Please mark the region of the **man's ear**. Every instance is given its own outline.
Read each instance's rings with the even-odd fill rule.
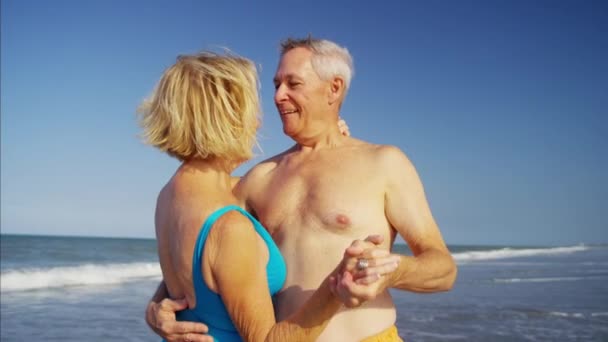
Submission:
[[[342,78],[338,77],[334,77],[330,84],[328,101],[330,105],[341,100],[343,96],[344,90],[344,81]]]

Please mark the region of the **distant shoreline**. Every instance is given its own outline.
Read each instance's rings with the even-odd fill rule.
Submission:
[[[577,246],[582,245],[592,247],[597,246],[601,247],[608,246],[608,242],[592,243],[576,242],[578,243],[573,243],[557,245],[545,244],[547,245],[535,244],[509,244],[487,243],[480,243],[476,244],[472,243],[458,243],[448,244],[448,248],[456,247],[461,248],[465,247],[478,248],[482,247],[487,248],[543,248],[562,247]],[[67,235],[58,234],[54,235],[46,234],[11,233],[0,233],[0,238],[3,237],[13,236],[18,237],[37,237],[60,238],[87,239],[98,239],[131,240],[136,240],[155,241],[155,237],[140,237],[118,236],[107,236],[85,235]],[[395,245],[405,245],[405,243],[396,240]]]
[[[59,238],[90,239],[114,239],[137,240],[157,240],[152,237],[139,237],[117,236],[107,236],[85,235],[68,235],[58,234],[54,235],[46,234],[39,234],[17,233],[0,233],[0,237],[8,236],[23,237],[40,237]]]

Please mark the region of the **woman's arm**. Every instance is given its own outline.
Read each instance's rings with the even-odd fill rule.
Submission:
[[[367,241],[356,241],[349,248],[350,252],[345,252],[343,259],[300,309],[283,321],[277,323],[275,317],[267,281],[266,266],[268,258],[267,246],[259,236],[248,219],[235,212],[226,214],[226,220],[216,223],[206,243],[206,249],[210,247],[209,263],[213,276],[213,281],[235,326],[245,341],[314,341],[321,333],[331,318],[342,305],[336,294],[340,292],[340,298],[346,302],[352,301],[347,287],[348,283],[338,281],[343,275],[354,271],[355,263],[351,262],[360,254],[365,254],[378,273],[378,277],[364,283],[370,284],[396,269],[398,259],[385,250],[374,249],[374,243]],[[360,303],[366,299],[359,298]]]
[[[334,313],[340,308],[341,304],[332,294],[329,281],[327,278],[300,310],[282,322],[276,323],[272,301],[268,287],[266,270],[267,248],[248,219],[236,213],[228,213],[221,224],[216,223],[206,243],[206,248],[211,248],[209,259],[214,281],[230,316],[241,336],[246,341],[283,341],[287,340],[312,341],[318,337]]]

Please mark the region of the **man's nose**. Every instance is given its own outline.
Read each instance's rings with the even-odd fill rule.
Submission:
[[[285,86],[281,84],[282,85],[278,85],[275,90],[274,100],[277,104],[281,102],[286,99],[286,91]]]

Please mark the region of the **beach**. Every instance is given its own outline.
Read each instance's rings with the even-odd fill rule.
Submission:
[[[447,293],[421,294],[391,290],[398,312],[397,324],[401,337],[407,341],[608,341],[608,245],[572,245],[565,246],[449,246],[459,266],[459,274],[454,288]],[[144,320],[144,310],[161,277],[154,239],[97,238],[1,235],[0,314],[0,340],[5,341],[156,341],[161,340],[149,330]],[[396,245],[393,252],[407,253],[406,245]]]

